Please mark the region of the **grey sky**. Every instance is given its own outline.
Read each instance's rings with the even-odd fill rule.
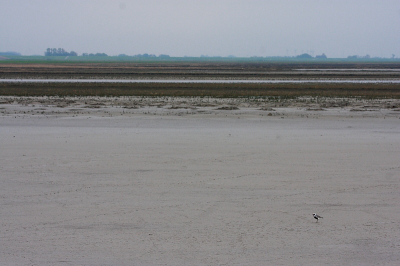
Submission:
[[[400,0],[394,0],[213,0],[63,0],[0,0],[0,51],[16,51],[25,55],[38,54],[42,55],[47,47],[62,48],[68,51],[95,53],[102,52],[112,55],[123,53],[130,55],[146,53],[153,54],[168,54],[172,56],[198,56],[202,55],[217,56],[281,56],[308,53],[315,55],[325,53],[329,57],[343,57],[368,54],[372,56],[389,57],[393,54],[400,58]]]

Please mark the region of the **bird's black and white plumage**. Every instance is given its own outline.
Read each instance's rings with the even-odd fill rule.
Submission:
[[[317,223],[319,219],[324,217],[318,215],[315,213],[313,213],[313,217],[317,220]]]

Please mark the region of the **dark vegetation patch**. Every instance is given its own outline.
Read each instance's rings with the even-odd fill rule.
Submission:
[[[222,107],[216,109],[218,110],[238,110],[240,109],[236,106],[224,106]]]
[[[271,97],[290,98],[302,96],[343,97],[387,98],[400,98],[400,85],[387,83],[369,84],[335,83],[331,84],[327,83],[307,83],[295,84],[291,83],[285,84],[246,84],[242,83],[236,84],[232,83],[228,84],[214,83],[0,83],[0,95],[7,96],[148,96],[168,96],[175,97],[180,96],[230,98],[243,97]]]

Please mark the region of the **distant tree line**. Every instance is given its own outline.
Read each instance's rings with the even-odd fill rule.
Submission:
[[[370,59],[371,58],[370,55],[366,54],[368,55],[362,56],[356,55],[348,56],[347,59],[360,59],[361,58],[366,59]]]
[[[73,51],[69,52],[66,51],[62,48],[47,48],[45,54],[45,56],[75,56],[79,55],[77,53]]]
[[[320,59],[325,59],[328,57],[324,54],[326,53],[322,53],[321,55],[316,55],[315,58]]]
[[[312,56],[307,53],[302,54],[295,57],[303,59],[307,59],[314,58]]]
[[[75,51],[68,52],[62,48],[47,48],[45,54],[45,56],[78,56],[78,55]],[[161,54],[157,56],[153,54],[143,53],[145,54],[139,54],[131,56],[124,54],[120,54],[117,56],[122,57],[145,58],[170,58],[170,56],[165,54]],[[106,57],[109,56],[105,53],[82,53],[83,58],[84,57],[88,57],[97,56],[95,57],[102,56]]]
[[[103,53],[95,53],[97,54],[89,53],[82,53],[82,56],[86,57],[87,56],[109,56],[107,54]]]
[[[120,54],[117,56],[122,57],[126,57],[143,58],[169,58],[170,56],[165,54],[161,54],[158,56],[154,55],[156,54],[151,54],[145,53],[143,54],[139,54],[131,56],[124,54]]]
[[[297,56],[296,57],[296,58],[305,59],[310,59],[314,57],[310,55],[311,54],[305,53]],[[318,59],[325,59],[328,57],[324,54],[326,53],[322,53],[321,55],[316,55],[315,58]]]

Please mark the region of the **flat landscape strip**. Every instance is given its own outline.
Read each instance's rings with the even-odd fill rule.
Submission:
[[[44,63],[40,61],[36,63],[0,63],[0,79],[23,78],[74,79],[150,79],[243,79],[288,78],[364,78],[368,79],[373,78],[377,79],[382,78],[400,78],[400,71],[394,71],[400,69],[400,63],[395,62],[375,63],[360,62],[356,63],[344,62],[237,62],[172,62],[156,63],[144,62],[140,63],[136,62],[90,63],[69,63],[65,62],[51,63]]]
[[[378,98],[400,98],[400,83],[378,83],[374,84],[368,83],[283,83],[274,84],[266,83],[99,83],[33,83],[0,83],[0,95],[5,96],[162,96],[217,97],[267,97],[271,96],[288,97],[310,96],[337,97],[355,97]]]
[[[244,79],[246,80],[238,79],[0,79],[0,83],[179,83],[247,83],[271,83],[275,84],[284,83],[349,83],[374,83],[372,84],[381,83],[400,83],[400,79]]]
[[[211,97],[297,97],[306,96],[339,97],[392,98],[400,98],[400,72],[391,70],[400,68],[400,63],[332,62],[306,62],[274,62],[194,62],[136,63],[132,62],[104,63],[44,64],[39,62],[30,64],[0,64],[0,79],[57,79],[57,82],[37,83],[28,81],[24,83],[6,82],[0,82],[0,95],[7,96],[168,96]],[[60,79],[92,79],[98,79],[102,81],[90,83],[78,82],[74,83],[60,82]],[[114,82],[116,79],[122,80],[145,79],[147,82],[133,83]],[[294,69],[324,69],[329,71],[298,72]],[[258,83],[262,80],[286,80],[273,83]],[[150,80],[169,79],[165,81],[150,83]],[[373,80],[385,80],[385,83],[371,83]],[[315,78],[315,82],[301,82]],[[223,83],[231,79],[236,79],[231,83]],[[349,69],[369,71],[345,71]],[[225,80],[219,84],[214,80]],[[344,83],[346,79],[354,81]],[[244,83],[238,83],[239,78]],[[192,80],[202,80],[197,83]],[[339,80],[328,82],[324,80]],[[374,71],[378,69],[387,71]]]

